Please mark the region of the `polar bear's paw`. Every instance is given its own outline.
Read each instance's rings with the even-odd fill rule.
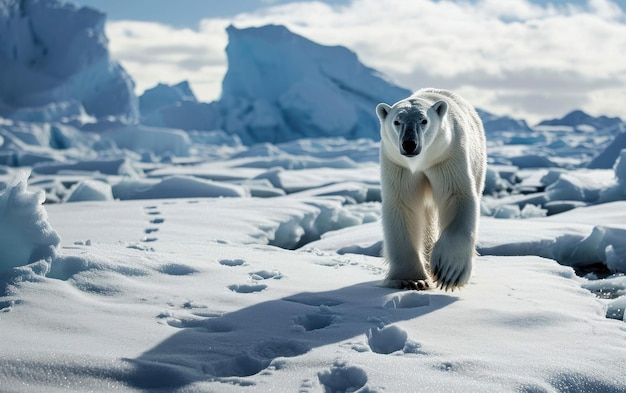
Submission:
[[[471,274],[474,252],[473,248],[465,245],[461,247],[455,247],[455,242],[448,242],[442,237],[435,245],[432,252],[430,268],[437,287],[446,290],[453,290],[461,287],[468,282]]]
[[[431,289],[432,285],[429,281],[425,280],[415,280],[393,279],[394,280],[386,279],[383,285],[390,288],[412,290],[416,290],[418,291]]]

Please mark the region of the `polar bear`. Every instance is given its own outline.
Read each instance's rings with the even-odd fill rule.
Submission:
[[[427,88],[418,91],[391,106],[385,103],[378,104],[376,110],[381,126],[380,164],[381,168],[382,218],[384,239],[383,254],[390,268],[383,285],[394,288],[427,289],[435,285],[446,290],[460,287],[467,283],[471,273],[480,212],[480,201],[484,185],[486,166],[486,144],[482,122],[472,105],[455,93],[446,90]]]

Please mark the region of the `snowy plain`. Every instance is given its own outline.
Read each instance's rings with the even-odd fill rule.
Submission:
[[[525,122],[480,111],[487,132],[489,164],[474,271],[470,283],[459,291],[399,291],[379,286],[387,270],[381,255],[379,147],[373,108],[378,100],[391,102],[407,90],[391,85],[365,66],[346,48],[320,46],[279,26],[240,30],[229,27],[231,68],[224,82],[224,101],[198,103],[186,83],[158,86],[134,98],[130,76],[109,59],[103,34],[104,15],[54,1],[32,3],[26,13],[10,2],[0,0],[0,17],[12,19],[0,37],[0,62],[13,66],[13,81],[0,81],[0,392],[130,391],[193,392],[626,392],[626,124],[621,119],[589,116],[579,111],[530,127]],[[80,21],[45,37],[60,42],[86,26],[91,29],[86,41],[73,41],[72,53],[90,54],[67,79],[57,78],[67,54],[41,49],[41,39],[26,40],[30,26],[49,25],[48,10]],[[31,58],[7,59],[3,48],[17,46],[29,56],[52,56],[54,69],[37,68],[34,80]],[[259,64],[271,65],[271,75],[253,68]],[[23,33],[16,43],[1,37],[17,37],[11,27]],[[125,98],[113,107],[110,96]],[[101,85],[116,86],[117,91],[102,90]],[[17,89],[22,78],[30,89]],[[313,85],[317,99],[306,96]]]
[[[111,190],[131,181],[111,175],[77,171],[38,183],[34,172],[29,186],[10,179],[2,197],[1,239],[12,233],[31,242],[20,247],[4,245],[0,324],[3,332],[0,379],[3,391],[278,391],[343,392],[422,391],[625,392],[626,327],[623,314],[626,285],[623,262],[626,202],[618,201],[583,207],[546,217],[510,218],[482,217],[478,256],[471,282],[460,291],[405,292],[379,287],[386,268],[380,256],[379,187],[376,164],[368,161],[347,169],[335,163],[352,147],[377,149],[377,143],[314,140],[321,149],[316,156],[308,141],[300,141],[302,153],[292,157],[273,146],[273,152],[290,165],[309,160],[327,162],[312,169],[278,169],[275,155],[225,159],[194,165],[158,165],[153,181],[177,180],[190,197],[169,199],[163,188],[141,184],[142,199],[113,200]],[[58,190],[62,181],[84,185],[67,188],[69,195],[86,195],[89,200],[41,205],[45,191]],[[4,263],[20,257],[6,254],[10,249],[41,253],[37,261],[9,269]],[[590,268],[585,279],[554,259],[579,269]],[[7,168],[6,179],[28,175],[19,169]],[[213,194],[229,192],[242,189],[241,195],[215,198]],[[267,149],[239,147],[245,153]],[[600,269],[603,279],[592,276]],[[251,197],[259,191],[266,197]]]

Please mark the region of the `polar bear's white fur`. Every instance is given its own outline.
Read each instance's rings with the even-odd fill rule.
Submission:
[[[384,284],[391,287],[421,289],[429,288],[432,282],[429,273],[438,286],[447,290],[462,286],[468,282],[471,273],[480,212],[480,200],[484,186],[486,163],[486,146],[483,125],[474,108],[464,99],[452,92],[428,88],[420,90],[391,106],[383,103],[377,105],[376,111],[381,124],[381,143],[380,154],[382,197],[382,217],[384,237],[384,256],[389,265],[389,271]]]

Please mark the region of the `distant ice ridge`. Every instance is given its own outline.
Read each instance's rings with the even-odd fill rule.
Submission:
[[[138,121],[138,99],[133,91],[135,83],[120,65],[110,59],[104,32],[105,14],[97,10],[58,0],[0,0],[0,91],[0,115],[18,120],[44,122],[77,120],[83,122],[89,117],[97,119],[116,118],[125,121]]]
[[[249,144],[267,142],[275,143],[313,137],[378,138],[378,124],[373,108],[381,101],[392,103],[409,95],[410,91],[392,84],[376,71],[360,63],[355,53],[344,47],[320,45],[291,32],[284,27],[272,25],[246,29],[228,28],[229,42],[227,49],[229,68],[223,82],[222,95],[219,101],[208,103],[199,102],[186,81],[172,86],[161,84],[148,90],[138,100],[133,91],[133,81],[116,62],[111,61],[103,28],[105,15],[99,11],[54,0],[0,0],[0,68],[8,71],[0,75],[0,116],[28,122],[62,122],[81,126],[84,130],[101,132],[137,123],[155,127],[188,130],[223,130]],[[532,129],[522,120],[498,116],[480,110],[487,132],[532,133]],[[534,136],[522,135],[527,141]],[[586,117],[574,116],[574,120]]]
[[[290,31],[283,26],[269,25],[261,27],[241,29],[231,26],[227,29],[229,40],[226,50],[229,67],[224,79],[221,99],[211,103],[199,103],[186,81],[173,85],[160,84],[144,93],[140,98],[142,123],[153,126],[176,128],[187,130],[208,130],[221,129],[239,136],[247,144],[268,142],[275,143],[304,138],[341,136],[350,139],[365,137],[378,140],[378,121],[373,110],[379,102],[393,103],[410,95],[410,90],[394,85],[376,71],[360,63],[355,53],[344,47],[320,45]],[[478,110],[488,133],[513,132],[533,132],[525,121],[495,115],[483,110]]]
[[[198,101],[187,81],[173,85],[159,84],[153,88],[147,90],[139,98],[141,117],[141,122],[146,125],[157,127],[168,127],[186,130],[215,130],[221,127],[221,116],[215,103],[203,103]]]
[[[562,118],[558,119],[544,120],[537,125],[542,126],[568,126],[580,130],[585,130],[585,127],[589,128],[590,127],[597,130],[614,127],[622,123],[621,119],[617,117],[610,117],[604,116],[594,117],[580,110],[574,110],[566,115]]]
[[[623,149],[611,169],[604,170],[590,169],[567,170],[562,168],[545,168],[529,170],[522,174],[523,178],[519,178],[520,170],[516,167],[489,166],[487,173],[485,192],[482,203],[482,214],[499,218],[527,218],[558,214],[572,209],[589,205],[596,205],[626,199],[626,149]],[[511,184],[507,179],[514,179],[518,178],[518,184]],[[511,171],[519,173],[511,175]]]

